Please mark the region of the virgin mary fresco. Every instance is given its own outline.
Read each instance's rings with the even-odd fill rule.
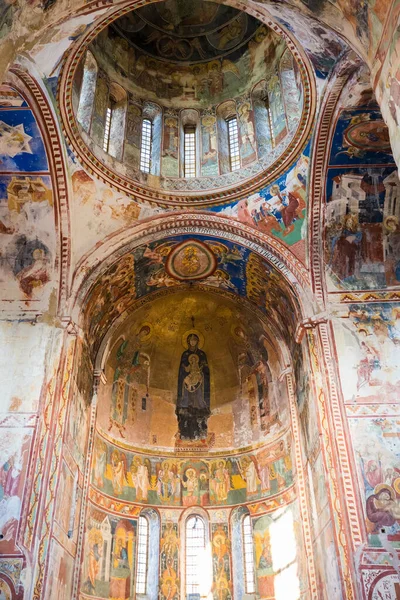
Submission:
[[[200,341],[200,337],[195,333],[190,333],[186,339],[187,350],[184,351],[181,357],[178,378],[178,384],[176,414],[178,419],[178,428],[181,439],[191,440],[203,438],[207,437],[207,420],[210,414],[210,373],[206,355],[199,347]]]

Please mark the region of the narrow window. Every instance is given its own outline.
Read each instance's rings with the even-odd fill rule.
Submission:
[[[227,121],[228,129],[229,148],[230,162],[231,172],[240,168],[239,140],[237,118],[233,117]]]
[[[152,134],[152,122],[148,119],[143,119],[142,124],[141,150],[140,161],[140,170],[146,173],[150,173],[151,156]]]
[[[103,150],[108,153],[109,148],[110,138],[111,124],[113,108],[113,103],[110,98],[109,100],[109,104],[106,111],[106,116],[104,133],[103,144]]]
[[[203,519],[196,515],[187,519],[186,526],[186,597],[190,594],[200,594],[200,585],[204,577],[204,567],[203,560],[205,545],[205,525]]]
[[[148,522],[146,517],[140,515],[138,526],[138,551],[137,562],[136,585],[136,594],[145,594],[146,592],[148,557],[148,539],[149,535]]]
[[[192,126],[187,126],[184,130],[184,176],[188,178],[197,176],[196,175],[196,128]]]
[[[268,117],[271,135],[272,146],[274,149],[275,145],[275,142],[273,126],[272,112],[270,107],[268,104]]]
[[[254,564],[254,555],[253,540],[251,519],[249,515],[246,515],[243,519],[243,544],[245,575],[245,585],[246,593],[249,594],[255,593],[255,589]]]

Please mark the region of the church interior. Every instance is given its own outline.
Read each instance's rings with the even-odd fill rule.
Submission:
[[[0,410],[0,600],[400,600],[400,179],[400,0],[0,0]]]

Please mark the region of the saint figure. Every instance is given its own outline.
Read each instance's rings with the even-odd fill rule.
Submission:
[[[181,439],[196,439],[205,438],[207,434],[207,420],[210,414],[210,373],[206,355],[203,351],[199,349],[199,337],[192,332],[187,338],[188,349],[182,354],[179,369],[176,413],[178,420],[178,426]]]

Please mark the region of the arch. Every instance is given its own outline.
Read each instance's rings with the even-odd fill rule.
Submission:
[[[258,153],[261,158],[273,150],[274,142],[271,127],[267,86],[266,80],[262,80],[254,86],[252,93],[252,98],[254,110],[254,119]]]
[[[185,163],[186,159],[186,135],[189,130],[194,133],[195,170],[195,176],[200,175],[200,159],[201,155],[200,144],[200,114],[198,110],[192,109],[185,109],[180,112],[179,131],[179,152],[180,174],[181,177],[186,177],[187,172]]]
[[[111,82],[109,90],[109,98],[110,102],[109,106],[111,111],[111,116],[109,128],[108,153],[118,160],[122,160],[124,146],[125,132],[125,126],[127,107],[127,93],[122,87],[114,82]]]
[[[96,86],[98,71],[97,63],[92,53],[87,49],[83,67],[81,83],[79,91],[79,103],[77,113],[77,120],[85,132],[89,134],[91,128],[91,124],[96,90]]]
[[[296,126],[300,117],[302,109],[302,104],[303,100],[301,90],[298,85],[298,79],[299,73],[297,64],[291,52],[285,51],[280,61],[279,68],[279,72],[286,117],[288,124],[289,130]]]
[[[162,135],[162,128],[163,116],[161,107],[153,102],[144,102],[142,110],[142,119],[148,119],[152,122],[151,143],[150,168],[150,175],[160,176],[161,170],[161,157]]]
[[[148,539],[146,572],[146,585],[145,592],[140,592],[136,589],[136,596],[140,598],[145,598],[148,600],[157,600],[158,592],[158,584],[159,564],[160,554],[159,550],[160,534],[160,520],[159,513],[155,510],[151,508],[144,508],[138,517],[145,519],[148,524]],[[138,560],[137,558],[136,571],[138,564]]]
[[[219,168],[221,174],[229,173],[231,170],[228,128],[227,122],[230,118],[237,117],[236,104],[233,100],[228,100],[217,107],[216,111],[217,119],[218,141]]]
[[[202,567],[201,596],[207,596],[211,593],[212,579],[212,561],[211,554],[210,523],[208,513],[202,508],[198,506],[193,506],[184,511],[180,518],[179,529],[181,544],[180,560],[181,564],[181,583],[180,587],[181,593],[181,598],[187,598],[186,588],[187,572],[186,566],[187,544],[187,538],[186,533],[187,525],[191,519],[196,518],[200,519],[204,525],[204,551],[202,559]]]

